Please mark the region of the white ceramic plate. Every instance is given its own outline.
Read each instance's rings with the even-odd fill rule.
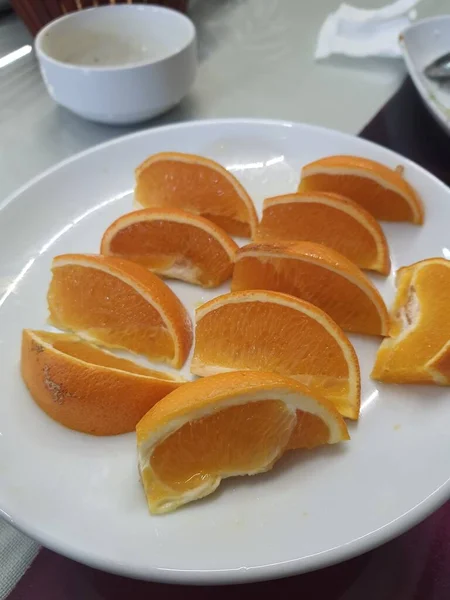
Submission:
[[[284,576],[318,568],[368,550],[414,525],[449,498],[450,406],[447,388],[377,385],[368,378],[378,344],[374,339],[353,338],[362,366],[362,412],[359,424],[350,426],[351,443],[286,456],[270,474],[225,481],[214,495],[166,516],[150,517],[138,478],[134,435],[98,439],[73,432],[52,421],[33,403],[18,373],[21,328],[43,328],[47,317],[46,293],[52,256],[66,252],[97,252],[102,233],[114,218],[132,209],[133,168],[151,153],[164,150],[187,151],[212,157],[235,173],[251,193],[259,210],[263,197],[295,190],[301,165],[327,154],[344,153],[368,156],[391,166],[405,164],[406,176],[426,200],[426,225],[391,224],[385,227],[391,249],[394,268],[423,258],[443,255],[449,259],[450,190],[421,168],[393,153],[365,141],[328,130],[291,123],[235,120],[190,123],[145,131],[97,147],[57,166],[20,190],[0,208],[0,262],[2,294],[0,314],[0,507],[6,519],[53,550],[103,569],[142,578],[176,582],[209,583],[236,582]],[[192,313],[196,305],[214,294],[184,283],[170,284]],[[376,282],[388,303],[394,295],[394,274],[386,280],[377,277]]]
[[[423,71],[429,64],[438,58],[450,52],[450,15],[422,19],[408,27],[403,34],[401,44],[406,65],[413,81],[426,106],[432,115],[448,134],[450,132],[450,81],[444,84],[435,82],[425,77]]]

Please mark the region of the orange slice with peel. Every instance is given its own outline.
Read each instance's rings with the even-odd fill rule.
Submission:
[[[372,378],[382,381],[394,383],[433,383],[441,385],[450,385],[450,318],[449,309],[450,287],[450,261],[440,258],[430,258],[400,269],[397,274],[397,292],[392,311],[392,320],[391,337],[384,340],[379,349],[372,374]]]
[[[137,423],[154,404],[183,383],[169,374],[151,370],[101,350],[73,335],[40,331],[24,330],[22,340],[21,365],[22,376],[37,405],[54,420],[71,429],[99,436],[122,434],[133,431]]]
[[[176,209],[161,209],[157,208],[137,211],[125,215],[116,220],[104,233],[101,244],[101,253],[105,255],[118,256],[136,262],[158,274],[170,278],[179,279],[206,287],[216,287],[231,277],[235,252],[239,248],[225,231],[207,219]]]
[[[196,309],[196,341],[191,366],[192,373],[202,376],[236,370],[251,370],[272,371],[294,378],[333,403],[342,415],[354,419],[358,419],[360,402],[360,378],[358,361],[352,345],[342,330],[319,308],[296,298],[275,292],[259,290],[255,291],[230,293],[215,298]]]
[[[121,258],[81,254],[66,254],[54,258],[52,268],[53,275],[48,292],[48,302],[51,324],[56,327],[76,333],[82,337],[107,347],[125,349],[145,356],[151,360],[168,363],[175,367],[181,367],[188,356],[192,342],[192,327],[188,314],[180,301],[170,288],[155,275],[142,266]]]
[[[258,221],[253,202],[239,181],[223,167],[211,159],[195,155],[172,152],[164,152],[149,156],[136,170],[135,200],[140,207],[179,208],[204,217],[212,221],[230,234],[245,237],[251,237],[255,234]]]
[[[241,475],[252,475],[269,471],[287,448],[303,447],[309,434],[316,444],[332,444],[349,438],[344,421],[330,403],[314,394],[300,383],[272,373],[234,372],[209,377],[185,384],[167,396],[151,409],[138,424],[136,429],[140,472],[150,511],[156,514],[168,512],[214,492],[224,478]],[[303,415],[310,417],[308,429],[302,426]]]
[[[302,170],[298,192],[331,192],[340,194],[349,198],[359,204],[377,219],[388,221],[406,221],[422,225],[424,218],[424,210],[420,197],[414,189],[403,177],[403,167],[392,169],[380,163],[366,158],[348,155],[336,155],[322,158],[304,166]]]
[[[269,242],[267,243],[251,243],[237,251],[231,289],[235,291],[258,289],[272,290],[290,294],[314,304],[330,315],[335,322],[346,331],[374,335],[389,335],[389,315],[381,296],[373,284],[359,268],[339,253],[322,245],[309,242]]]
[[[390,261],[388,245],[382,229],[374,217],[359,205],[341,195],[324,192],[307,192],[267,198],[264,202],[262,219],[259,225],[257,237],[257,241],[309,241],[323,244],[339,252],[361,268],[376,271],[387,276],[390,270]]]

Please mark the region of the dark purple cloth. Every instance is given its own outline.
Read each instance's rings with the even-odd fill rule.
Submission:
[[[450,145],[450,136],[445,133],[426,109],[409,76],[399,90],[363,130],[360,136],[393,150],[417,163],[435,175],[445,183],[450,186],[450,163],[449,159]]]

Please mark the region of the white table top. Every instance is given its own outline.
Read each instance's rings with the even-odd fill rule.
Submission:
[[[191,16],[198,29],[200,66],[198,79],[192,93],[175,109],[165,116],[142,127],[191,119],[226,117],[256,117],[282,119],[315,123],[355,134],[368,122],[400,85],[406,72],[402,60],[358,59],[334,58],[319,64],[313,61],[315,42],[319,28],[328,13],[339,5],[337,0],[191,0]],[[63,159],[88,147],[136,129],[107,127],[86,122],[55,105],[44,88],[34,55],[30,54],[0,69],[0,201],[32,177]],[[0,557],[8,556],[9,563],[1,559],[0,600],[4,598],[36,553],[37,545],[0,521]],[[33,42],[24,26],[13,16],[0,19],[0,57]],[[448,12],[449,0],[422,0],[419,6],[419,17]],[[352,0],[355,5],[365,8],[375,8],[387,3],[383,0]]]

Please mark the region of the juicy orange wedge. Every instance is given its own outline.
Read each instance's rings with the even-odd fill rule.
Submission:
[[[359,204],[378,219],[388,221],[407,221],[417,224],[422,224],[424,219],[424,209],[419,196],[412,186],[403,178],[403,168],[392,169],[380,163],[366,158],[347,155],[337,155],[322,158],[303,167],[298,192],[330,192],[340,194],[349,198]]]
[[[392,322],[391,337],[383,341],[378,352],[372,375],[374,379],[394,383],[433,383],[443,385],[450,385],[450,316],[449,309],[450,287],[450,261],[440,258],[431,258],[400,269],[397,274],[397,292],[392,311]]]
[[[358,419],[360,402],[360,380],[358,360],[350,342],[342,330],[321,310],[315,306],[288,295],[267,291],[252,291],[227,294],[218,297],[199,307],[196,312],[196,341],[191,367],[192,373],[203,376],[234,370],[250,370],[273,371],[296,379],[333,403],[342,415],[354,419]]]
[[[53,261],[52,270],[53,274],[48,293],[48,301],[51,323],[56,327],[76,333],[82,337],[107,347],[125,349],[145,356],[151,360],[168,363],[175,367],[181,367],[188,356],[192,342],[192,327],[188,314],[178,298],[165,283],[145,268],[130,261],[114,257],[78,254],[68,254],[56,257]]]
[[[372,215],[356,203],[340,195],[324,192],[290,194],[269,198],[264,201],[263,214],[258,230],[257,241],[307,241],[320,243],[339,252],[361,268],[376,271],[387,276],[390,270],[389,250],[383,230]]]
[[[122,434],[133,431],[137,423],[154,404],[183,383],[169,374],[151,370],[97,348],[73,335],[40,331],[24,330],[22,340],[21,365],[22,377],[37,405],[54,420],[71,429],[99,436]]]
[[[339,253],[322,245],[309,242],[250,243],[237,252],[231,287],[233,291],[266,289],[287,293],[307,301],[317,306],[330,315],[335,322],[346,331],[374,335],[389,335],[389,315],[383,300],[376,288],[359,268]]]
[[[314,445],[335,443],[349,438],[345,423],[333,406],[296,381],[270,373],[234,372],[209,377],[185,384],[167,396],[151,409],[138,424],[136,429],[140,472],[150,511],[157,514],[168,512],[214,492],[224,478],[241,475],[252,475],[270,470],[286,449],[304,447],[310,443]]]
[[[140,207],[178,208],[204,217],[212,221],[230,234],[245,237],[254,237],[258,221],[252,200],[238,180],[229,172],[213,160],[196,155],[171,152],[163,152],[149,157],[136,170],[135,200]]]
[[[238,246],[221,228],[206,219],[178,209],[160,209],[156,208],[137,211],[125,215],[116,220],[106,231],[101,241],[101,253],[105,255],[118,256],[136,262],[158,274],[170,278],[178,279],[206,287],[216,287],[232,276],[234,256]]]

